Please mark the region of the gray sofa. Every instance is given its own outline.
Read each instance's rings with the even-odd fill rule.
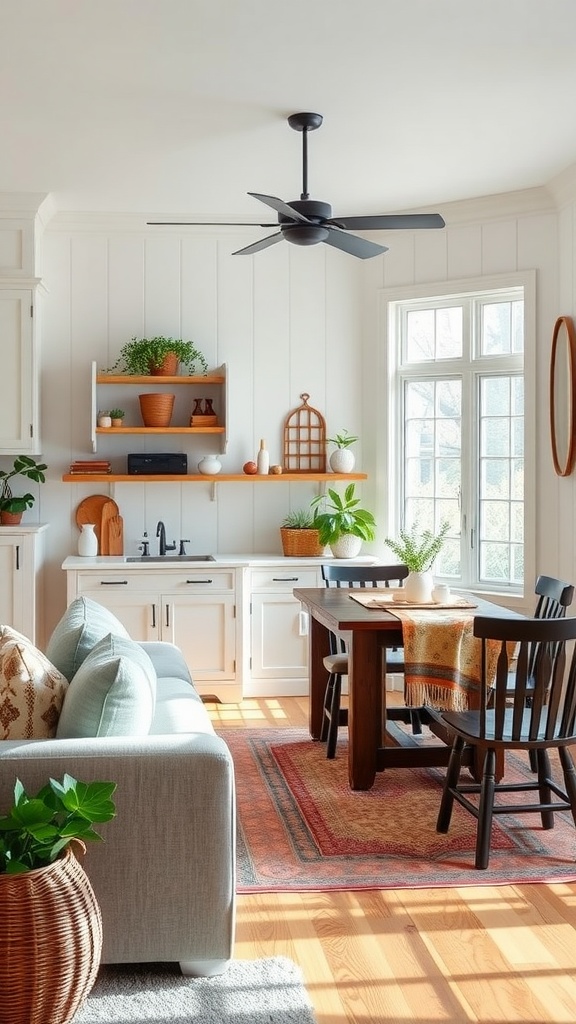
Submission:
[[[68,714],[64,736],[42,739],[0,741],[0,806],[6,806],[17,776],[29,792],[35,792],[51,777],[61,778],[64,771],[83,781],[100,780],[116,782],[116,819],[100,827],[105,842],[88,844],[84,862],[103,914],[103,963],[178,961],[184,974],[207,975],[223,972],[232,954],[235,918],[235,798],[233,764],[227,745],[216,736],[205,708],[195,690],[180,650],[171,644],[159,642],[136,645],[150,658],[157,679],[152,721],[147,732],[132,735],[73,735]],[[73,679],[64,698],[61,721],[69,698],[75,710],[74,680],[86,653],[101,631],[112,632],[122,627],[106,610],[85,599],[76,599],[86,620],[95,615],[97,622],[95,635],[88,628],[83,631],[83,652],[75,637],[71,664],[70,648],[64,652],[67,624],[74,610],[71,606],[48,645],[45,655],[61,670],[59,656]],[[83,674],[91,679],[89,668]]]

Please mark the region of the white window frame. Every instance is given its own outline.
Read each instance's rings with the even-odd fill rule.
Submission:
[[[532,595],[536,561],[536,533],[535,524],[536,502],[535,482],[536,474],[536,271],[531,270],[490,276],[384,289],[380,292],[377,424],[377,521],[385,525],[381,536],[395,536],[402,523],[402,493],[392,482],[401,479],[402,396],[397,387],[396,312],[397,304],[408,300],[429,301],[436,304],[441,300],[471,294],[478,295],[522,287],[524,292],[524,544],[524,588],[476,584],[472,591],[494,596],[521,597]],[[385,559],[392,553],[386,551]]]

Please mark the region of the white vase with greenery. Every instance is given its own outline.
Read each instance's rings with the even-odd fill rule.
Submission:
[[[401,563],[407,566],[409,574],[404,583],[403,595],[406,602],[422,604],[431,602],[434,581],[431,569],[434,562],[443,545],[450,523],[444,520],[436,534],[429,529],[419,532],[418,524],[414,523],[410,530],[400,530],[398,540],[386,538],[385,542]]]
[[[341,434],[337,434],[332,438],[328,438],[328,442],[337,446],[331,454],[329,458],[329,463],[333,472],[343,474],[350,473],[354,470],[355,462],[355,456],[349,447],[358,440],[357,436],[349,435],[347,430],[343,430]]]

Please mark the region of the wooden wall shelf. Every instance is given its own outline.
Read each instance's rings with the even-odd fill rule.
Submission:
[[[225,474],[221,473],[216,475],[194,474],[172,474],[150,475],[118,474],[63,474],[62,481],[69,483],[84,483],[88,482],[97,483],[139,483],[156,482],[197,483],[244,482],[252,483],[321,481],[319,482],[358,481],[367,479],[367,474],[361,473],[338,474],[332,473],[291,473],[261,475],[253,474]]]

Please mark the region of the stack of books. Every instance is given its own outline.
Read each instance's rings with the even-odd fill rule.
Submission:
[[[70,474],[74,475],[97,474],[107,474],[111,473],[111,465],[110,461],[104,460],[76,460],[70,464]]]

